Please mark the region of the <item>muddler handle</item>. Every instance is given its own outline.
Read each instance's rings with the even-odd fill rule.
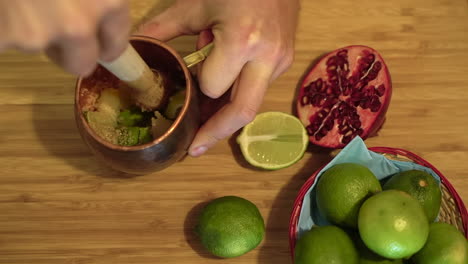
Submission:
[[[138,94],[135,99],[141,104],[145,106],[149,109],[153,108],[157,108],[160,104],[164,96],[164,88],[162,78],[159,74],[153,72],[133,47],[130,43],[127,48],[118,58],[111,62],[99,62],[102,66],[112,73],[118,78],[126,83]]]

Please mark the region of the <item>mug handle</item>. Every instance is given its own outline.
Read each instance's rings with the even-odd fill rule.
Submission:
[[[184,57],[183,59],[187,67],[189,68],[193,66],[206,59],[207,57],[210,53],[214,45],[213,42],[212,42],[200,49]]]

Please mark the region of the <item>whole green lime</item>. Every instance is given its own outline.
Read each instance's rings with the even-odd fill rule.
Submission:
[[[359,254],[359,264],[403,264],[403,260],[401,259],[388,259],[381,256],[375,253],[368,248],[364,243],[360,237],[358,232],[353,231],[351,235],[351,237],[354,242]]]
[[[468,246],[466,238],[453,226],[447,223],[437,222],[430,225],[429,237],[424,247],[411,258],[414,264],[468,264]]]
[[[264,221],[257,207],[251,202],[243,198],[235,196],[226,196],[215,199],[205,206],[200,215],[198,224],[196,226],[195,231],[198,235],[204,247],[215,256],[226,258],[230,258],[240,256],[250,251],[258,246],[263,239],[265,232],[265,228]]]
[[[355,247],[349,235],[337,226],[314,226],[312,229],[303,234],[296,243],[294,262],[296,264],[322,264],[326,263],[341,264],[358,264],[358,255]]]
[[[420,170],[410,170],[401,172],[394,175],[383,185],[383,190],[394,189],[406,192],[415,198],[421,203],[428,218],[429,222],[433,222],[438,215],[441,204],[441,191],[438,183],[431,174]]]
[[[421,205],[417,200],[405,192],[397,190],[387,190],[379,193],[371,197],[364,202],[359,212],[359,219],[358,224],[360,236],[367,247],[377,254],[386,258],[394,259],[407,258],[411,256],[423,247],[427,239],[429,231],[429,224],[427,218]]]
[[[402,259],[393,259],[395,260],[385,258],[378,255],[367,249],[369,251],[366,253],[360,254],[363,252],[360,252],[359,263],[360,264],[402,264],[404,263]]]
[[[366,167],[362,165],[353,163],[342,163],[333,166],[325,171],[320,177],[316,187],[317,195],[316,194],[317,206],[321,214],[329,221],[337,225],[356,228],[357,226],[359,208],[366,199],[372,195],[382,190],[380,183],[374,174]]]
[[[381,256],[375,253],[366,246],[362,240],[358,230],[349,228],[344,230],[350,237],[353,241],[359,255],[359,264],[402,264],[404,263],[402,259],[388,259]]]

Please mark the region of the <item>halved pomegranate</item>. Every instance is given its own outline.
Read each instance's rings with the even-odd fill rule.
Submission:
[[[382,126],[390,102],[392,91],[390,74],[384,61],[378,52],[367,46],[349,46],[334,51],[324,56],[312,69],[305,78],[303,82],[297,98],[297,110],[298,116],[306,128],[312,143],[320,146],[332,148],[341,148],[358,135],[364,139],[373,134]]]

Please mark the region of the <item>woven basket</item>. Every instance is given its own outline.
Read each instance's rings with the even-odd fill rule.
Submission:
[[[371,147],[369,150],[385,156],[387,159],[412,162],[431,169],[441,178],[442,201],[439,216],[439,221],[448,223],[454,226],[464,234],[468,239],[468,216],[466,208],[461,199],[454,188],[444,176],[434,167],[430,163],[413,153],[402,149],[383,147]],[[296,241],[297,227],[304,197],[315,181],[317,174],[323,169],[320,168],[307,180],[301,188],[295,201],[294,204],[290,220],[289,233],[289,240],[291,256],[294,258],[294,249]]]

